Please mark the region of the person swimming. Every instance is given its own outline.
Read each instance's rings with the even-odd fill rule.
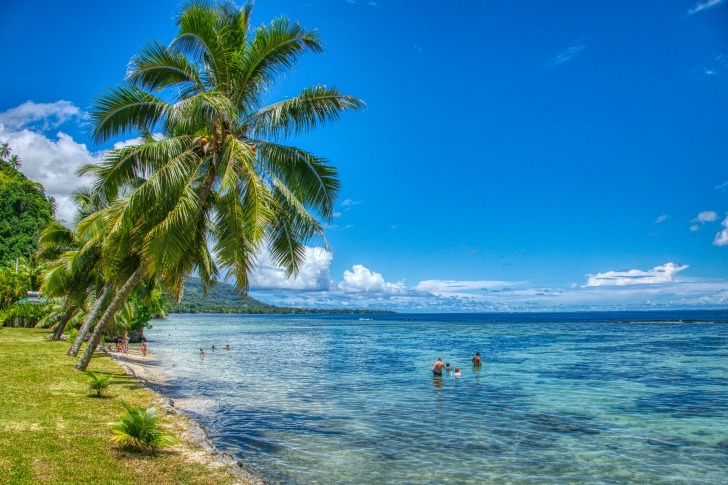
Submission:
[[[442,376],[442,373],[444,365],[441,358],[439,356],[437,360],[431,367],[432,371],[433,371],[433,375],[438,376]]]
[[[459,368],[457,367],[456,366],[454,373],[453,371],[452,376],[457,377],[463,376]]]
[[[451,363],[446,363],[445,367],[445,371],[450,372],[452,370],[450,364]]]
[[[474,357],[470,360],[473,364],[473,366],[478,368],[481,366],[481,362],[480,353],[478,352],[476,352]]]

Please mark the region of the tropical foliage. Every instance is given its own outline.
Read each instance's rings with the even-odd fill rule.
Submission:
[[[141,408],[133,407],[122,401],[126,413],[121,415],[118,420],[109,424],[114,435],[114,441],[122,446],[132,448],[139,451],[154,452],[161,448],[173,445],[177,442],[176,438],[164,432],[160,424],[156,406]]]
[[[240,8],[231,3],[210,4],[196,1],[185,6],[177,19],[178,35],[167,45],[154,41],[130,62],[125,83],[109,90],[96,101],[89,113],[95,141],[104,142],[118,136],[141,135],[141,143],[108,151],[101,163],[84,167],[81,173],[94,177],[93,190],[109,202],[108,206],[78,222],[78,232],[102,239],[102,270],[107,281],[115,281],[115,294],[100,318],[90,344],[77,365],[84,370],[99,339],[124,301],[144,281],[156,280],[173,293],[180,296],[186,276],[196,271],[206,288],[220,273],[233,278],[239,291],[246,292],[256,252],[266,245],[275,261],[291,275],[300,269],[308,239],[323,235],[320,219],[331,220],[339,185],[336,169],[323,158],[285,143],[290,138],[337,119],[344,111],[362,109],[363,102],[334,88],[318,85],[303,89],[298,96],[267,104],[267,96],[276,80],[293,68],[304,53],[323,51],[318,34],[282,17],[254,30],[250,28],[251,2]]]
[[[28,284],[26,278],[22,275],[7,267],[0,267],[0,309],[4,308],[8,305],[26,296]]]
[[[89,389],[96,392],[98,398],[102,397],[103,393],[111,383],[113,379],[112,375],[91,372],[90,370],[85,372],[88,378]]]
[[[0,311],[0,326],[33,327],[49,313],[49,306],[41,304],[26,303],[24,304],[13,304]]]
[[[54,210],[54,201],[46,196],[42,185],[31,181],[17,170],[20,166],[20,159],[14,155],[10,155],[11,149],[4,143],[0,148],[0,264],[15,262],[16,258],[23,257],[31,257],[36,250],[38,238],[41,232],[53,218]]]

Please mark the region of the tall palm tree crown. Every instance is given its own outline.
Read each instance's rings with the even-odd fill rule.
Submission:
[[[323,232],[319,219],[331,220],[339,185],[336,168],[320,157],[285,143],[288,139],[339,118],[344,111],[362,109],[365,103],[332,87],[318,85],[303,89],[300,95],[267,105],[266,96],[278,77],[292,70],[303,53],[323,51],[318,34],[282,17],[254,30],[250,28],[251,2],[240,8],[231,3],[194,2],[185,5],[177,19],[178,34],[168,46],[154,41],[130,62],[125,82],[98,98],[91,112],[93,135],[98,143],[123,135],[140,134],[141,143],[109,151],[102,163],[85,167],[81,172],[94,175],[94,188],[112,202],[107,209],[89,217],[81,226],[102,217],[109,232],[106,239],[108,251],[118,251],[118,245],[134,253],[139,260],[170,287],[179,290],[190,271],[197,271],[204,281],[213,281],[220,269],[235,277],[239,289],[245,292],[256,251],[266,244],[275,261],[293,275],[303,260],[306,240]]]

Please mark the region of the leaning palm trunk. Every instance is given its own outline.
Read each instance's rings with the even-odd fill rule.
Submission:
[[[121,307],[127,298],[138,285],[141,281],[146,271],[146,265],[142,263],[119,290],[114,297],[99,320],[89,342],[85,348],[83,353],[76,365],[77,370],[85,371],[106,329],[113,320],[116,313]]]
[[[90,331],[92,325],[99,313],[102,307],[110,288],[111,284],[107,283],[102,289],[89,313],[87,315],[83,322],[75,340],[67,352],[68,356],[76,357],[79,351],[86,334]]]
[[[75,307],[69,303],[64,315],[57,325],[55,330],[51,338],[53,340],[60,340],[67,324],[73,315],[75,310]]]

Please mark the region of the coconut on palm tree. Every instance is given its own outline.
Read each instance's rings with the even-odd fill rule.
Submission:
[[[304,259],[306,241],[322,232],[321,220],[331,220],[339,185],[336,168],[314,154],[286,143],[291,138],[339,118],[344,111],[362,109],[365,103],[334,88],[318,85],[303,89],[299,95],[269,104],[266,96],[275,82],[293,68],[303,53],[323,51],[318,34],[282,17],[254,30],[250,28],[251,2],[240,8],[231,3],[210,4],[195,1],[185,6],[177,20],[178,34],[169,45],[153,42],[131,61],[126,82],[98,98],[91,112],[93,135],[99,143],[116,136],[141,134],[142,143],[109,151],[102,163],[83,168],[82,173],[94,176],[94,188],[113,203],[84,224],[103,218],[109,229],[104,252],[116,256],[122,247],[135,262],[134,270],[117,276],[118,290],[106,313],[113,312],[143,278],[155,273],[163,284],[180,295],[185,277],[195,271],[206,285],[221,272],[234,278],[238,289],[245,293],[256,252],[266,246],[277,263],[294,275]],[[93,339],[76,367],[85,369],[97,341]],[[111,315],[99,321],[111,322]]]

